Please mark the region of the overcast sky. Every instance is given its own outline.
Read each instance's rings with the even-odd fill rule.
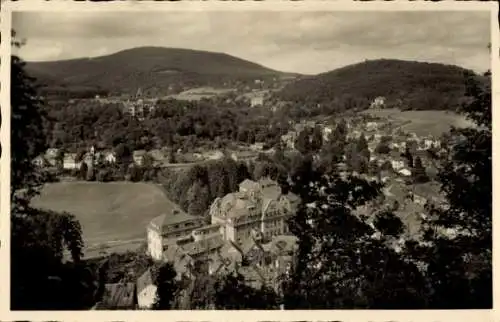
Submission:
[[[212,12],[186,12],[86,12],[74,13],[26,12],[13,14],[13,27],[21,38],[26,39],[27,43],[18,53],[27,61],[55,60],[106,55],[125,49],[142,46],[159,46],[196,49],[227,53],[278,70],[311,74],[323,72],[367,59],[386,58],[438,62],[457,65],[483,72],[489,68],[490,60],[487,46],[490,41],[490,12],[302,12]]]

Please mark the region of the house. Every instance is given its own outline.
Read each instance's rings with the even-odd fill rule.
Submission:
[[[221,151],[217,150],[215,151],[211,151],[206,153],[205,155],[208,160],[219,160],[223,158],[224,158],[224,153]]]
[[[231,158],[236,161],[250,161],[254,160],[258,158],[258,154],[256,152],[252,151],[236,151],[231,153]]]
[[[250,147],[250,149],[253,151],[262,151],[264,148],[264,143],[260,142],[257,142],[253,144]]]
[[[255,96],[251,98],[250,103],[251,107],[262,106],[264,103],[264,97],[262,96]]]
[[[48,148],[45,153],[45,157],[49,159],[54,159],[58,156],[60,149],[56,148]]]
[[[297,133],[292,131],[291,131],[286,134],[281,136],[281,142],[283,142],[287,148],[292,149],[296,148],[295,147],[295,142],[297,137]]]
[[[329,141],[331,133],[333,132],[333,129],[331,128],[332,127],[326,126],[322,128],[323,139],[326,143],[327,142]]]
[[[168,243],[168,240],[174,240],[182,237],[191,236],[193,230],[203,226],[203,218],[192,216],[175,207],[169,213],[163,214],[151,220],[147,228],[148,252],[152,258],[159,261],[163,259],[164,243]]]
[[[156,299],[156,291],[157,287],[154,285],[152,277],[151,270],[148,268],[138,279],[136,283],[137,304],[140,309],[151,309]]]
[[[44,155],[39,155],[41,156],[38,156],[33,159],[33,164],[37,167],[41,167],[39,168],[45,167],[50,165],[49,161],[48,161]]]
[[[377,97],[371,102],[370,107],[371,108],[382,108],[385,104],[385,97],[381,96],[380,96],[378,97]]]
[[[280,287],[281,277],[291,272],[294,257],[298,249],[297,244],[297,237],[285,235],[278,236],[274,236],[271,241],[265,242],[256,235],[255,237],[247,240],[238,248],[244,259],[238,271],[244,278],[247,285],[258,288],[264,285],[272,287],[276,290]]]
[[[412,174],[411,170],[410,170],[406,168],[403,168],[398,171],[399,174],[406,177],[410,177]]]
[[[104,154],[104,158],[105,162],[110,163],[116,163],[116,156],[115,152],[110,151],[105,153]]]
[[[427,203],[427,199],[422,196],[421,196],[417,194],[413,194],[412,197],[414,203],[418,204],[423,206],[424,205]]]
[[[378,129],[379,125],[377,122],[367,122],[365,128],[368,131],[376,131]]]
[[[405,166],[405,161],[401,158],[395,158],[397,159],[392,159],[391,162],[392,168],[396,171],[398,171],[404,168]]]
[[[146,152],[145,150],[136,150],[134,151],[133,152],[133,159],[134,163],[140,166],[143,164],[143,159]]]
[[[96,310],[131,310],[135,309],[136,305],[135,290],[135,283],[114,283],[112,284],[105,284],[103,296],[101,300],[95,307]]]
[[[63,163],[63,169],[69,170],[78,169],[79,169],[81,165],[81,161],[77,161],[76,158],[77,154],[75,153],[66,153],[64,154]]]

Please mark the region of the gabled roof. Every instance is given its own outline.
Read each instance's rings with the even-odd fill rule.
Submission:
[[[169,262],[175,262],[179,254],[183,252],[180,246],[177,245],[173,243],[170,243],[166,245],[166,248],[164,252],[163,253],[163,258]]]
[[[137,286],[137,293],[139,293],[150,285],[153,285],[152,275],[151,274],[151,270],[148,268],[137,280],[136,284]]]
[[[176,209],[171,209],[170,213],[166,214],[165,213],[152,219],[150,223],[151,224],[156,227],[161,229],[165,226],[179,223],[198,219],[198,217],[193,216],[186,213],[180,209],[178,208],[174,208]]]
[[[133,308],[135,299],[134,293],[135,287],[134,283],[115,283],[113,284],[105,284],[105,288],[103,296],[100,305],[101,308],[112,309],[120,309]]]
[[[297,244],[298,240],[295,236],[285,235],[280,235],[278,236],[274,236],[270,244],[270,251],[275,254],[278,255],[286,255],[296,250],[298,246]]]
[[[258,189],[259,188],[259,184],[252,180],[246,179],[240,183],[239,186],[240,190],[245,190],[249,191],[251,190]]]
[[[215,236],[190,243],[183,246],[182,247],[185,253],[191,256],[195,256],[212,250],[221,248],[224,243],[223,237],[219,235],[215,235]]]

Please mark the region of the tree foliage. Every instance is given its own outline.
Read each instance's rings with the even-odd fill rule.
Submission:
[[[370,226],[364,218],[355,214],[355,209],[374,200],[380,194],[380,185],[352,176],[342,180],[337,174],[324,174],[311,169],[305,182],[303,178],[295,179],[291,189],[301,197],[302,201],[297,213],[289,222],[290,229],[299,239],[299,250],[296,263],[291,278],[285,282],[284,300],[287,309],[338,309],[369,308],[373,309],[408,308],[424,307],[426,289],[425,280],[415,265],[407,262],[393,249],[387,246],[383,239],[375,237],[377,230]]]
[[[157,287],[157,291],[156,300],[153,306],[154,310],[167,310],[171,309],[174,304],[176,296],[178,295],[179,287],[178,283],[175,278],[177,274],[173,266],[169,263],[164,263],[159,269],[155,277],[155,281],[154,282]]]
[[[462,307],[491,308],[492,304],[492,194],[492,160],[491,89],[490,84],[482,86],[475,81],[473,75],[466,75],[467,99],[460,111],[477,124],[477,128],[453,129],[450,136],[458,138],[450,148],[450,152],[439,174],[439,179],[447,202],[444,206],[429,204],[429,218],[425,226],[425,235],[429,245],[420,250],[419,255],[424,257],[428,262],[427,273],[435,290],[432,297],[432,306],[449,309]],[[442,233],[447,230],[452,233]]]
[[[11,56],[11,91],[12,127],[11,156],[11,266],[11,308],[15,310],[46,309],[80,309],[91,305],[93,290],[92,276],[85,273],[85,265],[80,261],[83,247],[82,233],[80,224],[71,214],[40,210],[30,207],[30,199],[36,195],[46,178],[32,163],[33,159],[45,150],[44,120],[46,115],[43,109],[43,103],[38,97],[33,82],[24,72],[24,64],[18,56]],[[68,250],[73,263],[64,263],[64,255]],[[19,47],[20,43],[13,32],[13,46]]]

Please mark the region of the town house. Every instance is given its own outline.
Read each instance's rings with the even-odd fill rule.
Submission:
[[[192,216],[177,208],[167,214],[163,214],[153,219],[147,227],[148,252],[154,260],[162,260],[164,246],[168,241],[170,239],[177,239],[191,235],[194,229],[203,226],[203,218]]]

